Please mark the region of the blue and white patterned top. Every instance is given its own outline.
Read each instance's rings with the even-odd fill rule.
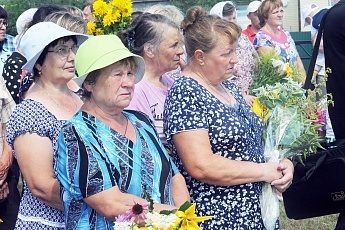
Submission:
[[[16,49],[17,47],[16,38],[9,34],[5,34],[5,39],[3,45],[3,50],[6,50],[10,52],[11,53],[13,53]]]
[[[263,149],[261,145],[262,123],[260,119],[250,110],[237,87],[228,81],[222,83],[232,94],[238,103],[233,107],[225,104],[220,101],[195,80],[189,77],[184,76],[177,79],[170,91],[166,100],[164,118],[164,128],[168,142],[172,150],[172,156],[180,171],[186,179],[187,185],[190,192],[192,202],[197,202],[197,215],[210,215],[214,217],[210,220],[206,221],[200,225],[204,230],[209,229],[263,229],[259,198],[262,186],[261,182],[243,184],[234,186],[220,186],[204,183],[194,178],[187,174],[178,155],[172,139],[172,135],[182,132],[192,130],[207,130],[209,135],[210,143],[213,153],[229,159],[240,161],[248,161],[261,163],[264,162]]]
[[[113,220],[108,219],[96,212],[93,208],[83,201],[83,199],[116,186],[124,193],[128,193],[145,198],[145,191],[150,194],[155,202],[173,205],[172,194],[172,178],[178,171],[159,139],[151,121],[141,112],[128,110],[123,113],[135,127],[137,143],[134,143],[93,116],[83,111],[78,112],[75,116],[64,125],[58,142],[59,148],[56,169],[56,173],[62,186],[61,196],[63,200],[66,219],[66,228],[71,229],[113,229]]]
[[[19,136],[26,133],[34,133],[43,137],[47,137],[51,140],[54,151],[54,161],[56,158],[56,150],[57,146],[56,144],[60,130],[65,121],[56,119],[56,117],[52,114],[40,103],[30,99],[28,99],[17,105],[7,125],[7,141],[14,150],[14,141]],[[30,191],[24,179],[23,189],[23,193],[20,205],[18,216],[16,223],[16,229],[64,229],[64,216],[63,212],[49,206],[42,202],[30,192]]]

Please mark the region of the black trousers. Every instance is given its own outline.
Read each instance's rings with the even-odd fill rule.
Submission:
[[[10,169],[9,171],[6,180],[9,186],[9,193],[8,197],[4,201],[0,203],[0,217],[3,221],[3,223],[0,223],[0,230],[12,230],[14,229],[18,213],[19,206],[20,200],[20,194],[17,187],[17,181],[11,171]]]

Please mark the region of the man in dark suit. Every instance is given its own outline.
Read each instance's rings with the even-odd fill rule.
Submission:
[[[334,106],[329,106],[329,112],[336,140],[337,139],[345,139],[345,12],[345,0],[341,0],[330,9],[328,15],[326,15],[323,36],[325,59],[326,68],[328,67],[332,70],[328,75],[327,88],[327,92],[333,95]],[[339,216],[336,230],[345,230],[345,209]]]
[[[345,66],[344,68],[345,59],[345,0],[341,0],[328,11],[330,11],[328,15],[326,15],[323,37],[326,68],[330,68],[332,72],[328,73],[327,92],[333,94],[334,106],[329,106],[329,112],[336,139],[345,139]]]

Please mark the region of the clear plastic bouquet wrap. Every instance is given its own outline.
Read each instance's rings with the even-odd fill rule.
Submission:
[[[294,80],[299,77],[293,77],[294,69],[288,64],[280,62],[273,58],[268,61],[265,56],[266,65],[272,65],[271,70],[276,71],[277,81],[264,85],[262,79],[258,80],[260,87],[251,90],[257,97],[253,103],[252,110],[263,119],[264,123],[263,139],[264,149],[264,155],[267,162],[275,162],[279,163],[283,158],[288,158],[292,160],[296,158],[301,162],[311,153],[316,152],[317,148],[322,148],[320,143],[322,138],[318,133],[325,123],[324,114],[329,101],[326,95],[321,96],[320,86],[315,84],[315,90],[304,90],[301,83]],[[279,202],[275,188],[268,183],[264,183],[260,200],[262,216],[266,229],[270,230],[275,228],[275,224],[279,217]],[[324,81],[319,84],[325,84]]]
[[[265,128],[265,136],[264,155],[267,162],[280,162],[283,158],[287,156],[290,151],[289,145],[290,147],[304,131],[304,126],[302,122],[300,122],[300,118],[296,108],[294,106],[285,108],[280,106],[276,106],[270,112],[270,117]],[[262,193],[260,198],[262,215],[265,226],[268,229],[274,229],[276,222],[279,217],[280,210],[279,209],[279,201],[275,189],[269,183],[265,183],[262,189]]]

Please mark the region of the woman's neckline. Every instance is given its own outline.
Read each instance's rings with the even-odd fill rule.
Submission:
[[[212,95],[213,99],[214,98],[226,107],[229,108],[237,108],[238,106],[238,102],[234,95],[233,95],[232,91],[230,91],[226,86],[225,88],[224,81],[219,84],[223,85],[221,86],[230,92],[235,100],[234,103],[235,104],[228,104],[223,102],[217,97],[213,94],[203,85],[197,80],[193,77],[189,75],[184,74],[183,76],[187,78],[192,79],[194,81],[205,90],[208,94]]]
[[[159,85],[155,82],[153,82],[147,79],[143,78],[141,81],[144,83],[146,83],[156,88],[165,92],[169,91],[172,85],[169,80],[171,79],[167,76],[163,74],[161,78],[161,85]],[[173,82],[172,78],[171,81]]]
[[[105,123],[105,122],[100,119],[93,114],[88,111],[82,110],[81,110],[77,113],[81,113],[81,115],[87,115],[87,116],[92,118],[103,124],[104,126],[108,127],[111,131],[115,132],[120,136],[125,138],[134,144],[134,145],[138,143],[138,138],[141,138],[138,135],[138,133],[136,125],[132,123],[132,120],[131,120],[128,112],[124,111],[121,112],[126,118],[129,123],[131,123],[134,128],[136,137],[136,141],[134,141],[129,138],[118,131]]]
[[[282,36],[282,31],[278,26],[277,30],[277,33],[275,33],[273,29],[269,26],[265,25],[262,29],[264,32],[270,35],[276,37],[274,38],[280,39]]]
[[[37,104],[41,107],[46,111],[58,121],[65,122],[70,119],[71,119],[71,118],[67,119],[59,119],[50,111],[40,102],[36,100],[29,98],[25,99],[24,98],[23,102],[26,101],[31,101]],[[75,115],[71,116],[73,117]],[[78,111],[77,112],[78,114]]]

